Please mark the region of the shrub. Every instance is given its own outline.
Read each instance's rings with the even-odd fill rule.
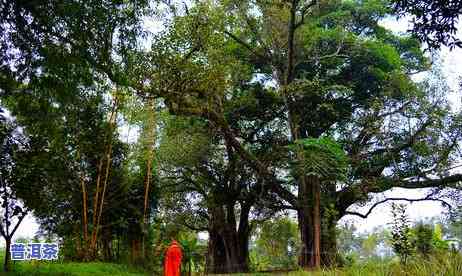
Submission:
[[[415,240],[414,240],[416,251],[419,254],[426,258],[430,257],[429,256],[432,252],[434,248],[433,240],[434,232],[432,226],[420,222],[415,226],[414,231]]]
[[[392,204],[392,214],[393,218],[391,243],[394,251],[399,257],[403,264],[407,263],[408,259],[413,255],[414,251],[414,245],[411,238],[411,231],[409,219],[406,213],[405,205],[401,204]]]

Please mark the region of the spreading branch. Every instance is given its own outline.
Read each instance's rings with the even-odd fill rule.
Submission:
[[[358,185],[349,186],[337,192],[337,207],[341,214],[347,214],[347,208],[358,201],[358,196],[364,195],[370,193],[380,193],[389,190],[394,187],[410,189],[435,188],[439,188],[454,187],[462,181],[462,174],[454,174],[454,175],[438,178],[422,178],[405,180],[391,177],[381,177],[373,181],[364,181]]]
[[[241,45],[247,49],[256,57],[263,61],[268,60],[266,56],[259,53],[254,50],[249,44],[245,42],[241,39],[235,35],[230,32],[226,31],[224,31],[224,33],[236,42]]]
[[[346,211],[345,214],[348,215],[353,215],[358,216],[362,218],[367,218],[376,207],[384,203],[391,201],[405,201],[409,202],[432,201],[436,201],[441,202],[443,206],[450,208],[452,208],[452,207],[447,201],[440,199],[436,198],[432,198],[433,194],[432,194],[422,198],[416,199],[412,199],[401,197],[393,197],[384,199],[373,204],[366,213],[363,213],[351,211]]]

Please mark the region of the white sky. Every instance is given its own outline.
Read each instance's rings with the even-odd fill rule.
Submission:
[[[458,79],[462,74],[462,49],[454,49],[450,51],[446,48],[441,49],[441,55],[443,59],[443,70],[447,78],[450,85],[455,92],[449,95],[449,99],[454,110],[459,110],[462,106],[461,101],[462,97],[458,85]],[[355,216],[346,216],[339,222],[349,221],[353,221],[356,225],[359,231],[366,231],[378,226],[385,226],[391,222],[391,215],[390,204],[384,204],[374,209],[367,219],[362,219]],[[416,202],[408,205],[408,214],[412,220],[419,220],[428,217],[433,217],[438,216],[444,211],[439,202]],[[18,229],[14,238],[23,237],[31,238],[38,229],[38,225],[32,215],[28,215]],[[414,198],[418,198],[424,196],[424,191],[409,190],[403,189],[395,189],[384,194],[379,197],[390,196],[396,197],[405,196]],[[398,21],[394,19],[383,20],[383,25],[397,32],[404,32],[407,28],[407,24],[404,20]],[[146,22],[149,29],[156,29],[159,24],[153,23]],[[123,137],[127,135],[128,129],[121,129]],[[360,208],[357,210],[365,212],[368,208]],[[3,243],[3,239],[0,243]]]

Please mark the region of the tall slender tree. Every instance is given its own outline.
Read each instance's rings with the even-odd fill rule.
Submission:
[[[17,125],[9,119],[5,117],[3,113],[0,113],[0,190],[0,204],[2,211],[0,215],[0,233],[5,241],[5,250],[3,270],[6,272],[10,270],[10,248],[13,237],[24,218],[29,212],[28,208],[24,206],[16,194],[15,187],[18,183],[21,174],[27,168],[20,166],[21,162],[17,159],[22,157],[21,151],[26,151],[28,147],[26,138]]]

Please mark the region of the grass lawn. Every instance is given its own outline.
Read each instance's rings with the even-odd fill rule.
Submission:
[[[427,259],[417,258],[405,265],[401,264],[395,260],[382,261],[378,260],[370,260],[347,267],[327,270],[322,270],[317,272],[299,271],[275,273],[256,273],[240,274],[247,276],[261,276],[276,275],[299,276],[462,276],[462,256],[459,254],[440,254]],[[0,272],[0,275],[7,275],[11,276],[22,275],[26,276],[41,275],[69,275],[82,276],[87,275],[118,276],[116,275],[128,276],[155,275],[151,273],[144,272],[123,264],[96,262],[83,263],[75,262],[45,261],[37,261],[17,261],[12,264],[13,272],[5,273]],[[0,252],[0,257],[3,264],[3,252]],[[196,272],[194,275],[204,275]]]
[[[40,261],[36,260],[24,261],[11,261],[12,271],[7,273],[2,272],[4,259],[4,248],[0,248],[0,260],[1,264],[0,271],[0,276],[6,275],[10,276],[48,275],[65,276],[85,276],[90,275],[113,276],[121,275],[122,276],[138,276],[151,275],[123,264],[119,264],[98,262],[90,262],[86,263],[76,262],[48,261]]]
[[[17,261],[12,266],[14,271],[7,273],[0,273],[0,275],[12,275],[10,276],[22,275],[26,276],[31,275],[52,275],[61,276],[67,275],[72,276],[76,275],[81,276],[91,275],[112,276],[118,275],[127,276],[133,276],[150,275],[136,270],[125,265],[119,264],[96,262],[85,263],[67,262],[62,263],[58,262],[32,261],[25,261],[21,262]]]
[[[39,275],[74,276],[100,275],[103,276],[114,276],[118,275],[127,276],[133,276],[150,275],[139,271],[126,265],[120,264],[97,262],[82,263],[76,262],[45,261],[31,260],[33,261],[17,261],[11,262],[12,271],[7,273],[0,271],[0,275],[17,276]],[[0,252],[1,268],[3,268],[4,256],[4,252]]]
[[[442,276],[462,276],[462,262],[433,263],[419,262],[403,266],[398,263],[383,262],[383,263],[377,261],[356,265],[347,268],[332,270],[326,270],[315,272],[299,271],[280,273],[257,273],[239,274],[245,276],[261,276],[276,275],[299,276],[431,276],[435,275]],[[28,276],[39,275],[88,275],[115,276],[119,275],[124,276],[130,276],[153,275],[145,272],[136,271],[135,269],[122,264],[95,262],[86,263],[66,262],[62,263],[58,262],[28,261],[26,262],[17,262],[13,265],[14,271],[7,273],[0,273],[0,275],[9,275],[13,276],[20,275]],[[198,276],[204,274],[194,274]]]

